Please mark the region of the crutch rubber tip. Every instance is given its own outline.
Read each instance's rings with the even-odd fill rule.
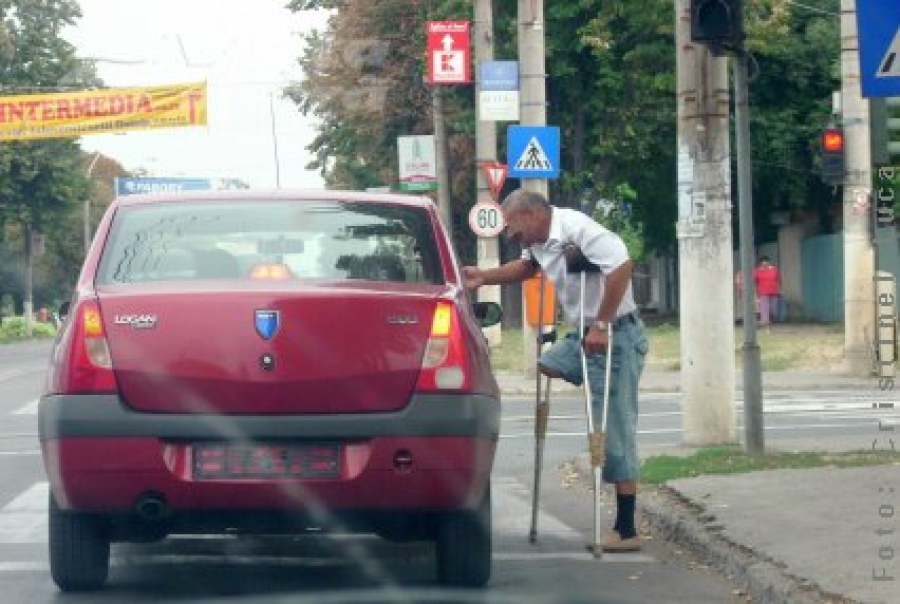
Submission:
[[[602,558],[603,548],[602,543],[587,543],[585,546],[586,550],[593,554],[594,558]]]

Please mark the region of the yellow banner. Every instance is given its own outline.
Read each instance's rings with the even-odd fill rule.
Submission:
[[[205,82],[141,88],[130,88],[0,97],[0,141],[76,137],[93,134],[190,126],[205,126],[207,122],[207,88]]]

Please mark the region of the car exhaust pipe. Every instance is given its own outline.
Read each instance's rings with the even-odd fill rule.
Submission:
[[[161,493],[149,492],[139,496],[135,505],[136,514],[143,520],[148,521],[157,521],[167,516],[169,512],[169,508],[166,499]]]

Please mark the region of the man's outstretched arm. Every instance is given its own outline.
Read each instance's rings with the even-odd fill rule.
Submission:
[[[490,269],[483,269],[471,266],[467,266],[463,268],[465,284],[468,289],[476,289],[483,285],[491,285],[520,282],[536,274],[538,267],[533,261],[522,259],[518,259],[506,263],[499,267]]]

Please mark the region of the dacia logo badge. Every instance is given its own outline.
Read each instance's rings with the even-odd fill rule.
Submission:
[[[255,310],[255,325],[257,333],[265,340],[270,340],[278,331],[280,324],[280,311],[272,310]]]

